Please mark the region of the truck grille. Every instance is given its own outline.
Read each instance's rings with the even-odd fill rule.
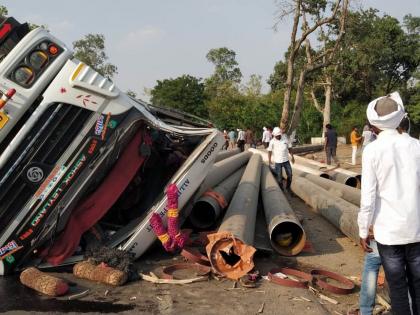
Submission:
[[[53,168],[58,160],[73,140],[79,133],[85,123],[92,113],[92,112],[86,109],[65,104],[54,104],[46,110],[21,144],[8,161],[0,172],[0,232],[4,229],[18,212],[24,206],[37,190]]]

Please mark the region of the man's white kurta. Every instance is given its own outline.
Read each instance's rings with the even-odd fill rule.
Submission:
[[[401,135],[396,130],[386,129],[379,134],[377,140],[369,144],[363,151],[362,164],[361,204],[358,219],[360,238],[368,237],[369,225],[373,225],[375,239],[380,243],[386,245],[399,245],[420,242],[420,142],[414,138]]]

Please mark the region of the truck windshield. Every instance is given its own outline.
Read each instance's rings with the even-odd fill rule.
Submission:
[[[29,27],[27,23],[21,24],[12,17],[6,17],[0,16],[0,63],[7,55],[17,44],[29,31]]]

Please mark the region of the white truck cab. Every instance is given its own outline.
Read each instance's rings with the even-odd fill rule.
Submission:
[[[38,28],[29,32],[28,26],[10,18],[0,18],[0,91],[4,94],[12,89],[16,91],[0,110],[0,275],[8,274],[24,266],[43,259],[58,264],[70,259],[76,249],[60,248],[68,234],[81,241],[93,226],[104,233],[99,245],[111,245],[131,252],[138,258],[154,242],[155,236],[148,222],[155,211],[165,218],[166,210],[165,186],[175,182],[180,190],[179,207],[183,207],[197,190],[210,168],[224,140],[220,132],[208,126],[207,122],[187,114],[152,106],[129,97],[112,82],[87,65],[74,58],[71,49],[44,29]],[[139,141],[136,151],[141,158],[130,174],[119,178],[118,168],[135,141]],[[112,188],[109,181],[118,178]],[[84,249],[85,240],[77,248]],[[86,199],[93,205],[86,207]]]

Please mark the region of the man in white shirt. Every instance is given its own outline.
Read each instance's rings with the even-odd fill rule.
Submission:
[[[366,252],[371,252],[368,235],[370,223],[372,224],[379,251],[390,290],[392,308],[393,314],[400,315],[411,314],[408,292],[411,294],[413,314],[417,314],[420,309],[420,143],[416,139],[399,134],[396,129],[405,115],[403,103],[398,93],[395,92],[387,96],[376,99],[369,104],[367,111],[367,116],[374,132],[378,134],[377,140],[368,145],[365,149],[362,159],[362,173],[361,204],[358,218],[360,241],[361,245]]]
[[[284,166],[287,177],[287,181],[286,188],[289,192],[292,180],[292,170],[291,165],[289,161],[289,154],[290,152],[292,164],[294,161],[294,157],[289,143],[282,134],[279,127],[275,127],[272,134],[273,138],[270,142],[268,148],[268,155],[269,165],[271,165],[273,157],[274,163],[274,168],[280,188],[283,189],[282,176],[282,169]]]
[[[242,152],[244,151],[245,143],[245,132],[241,129],[237,129],[238,132],[237,145],[240,149],[241,153]]]
[[[269,129],[265,127],[263,127],[262,142],[264,146],[264,148],[266,148],[267,150],[270,141],[271,139],[271,135]]]

